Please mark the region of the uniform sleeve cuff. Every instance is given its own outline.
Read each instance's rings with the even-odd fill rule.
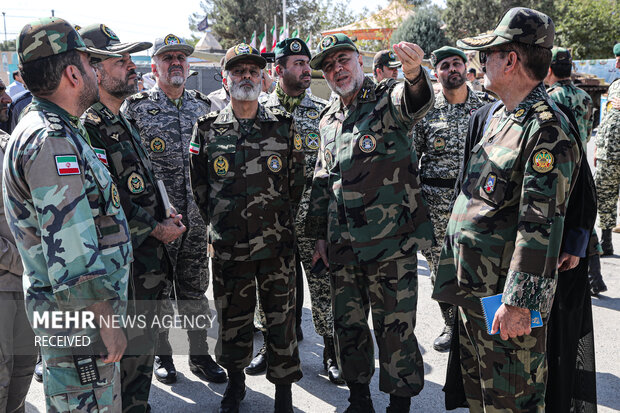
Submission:
[[[66,283],[54,287],[54,296],[56,299],[60,310],[69,311],[79,310],[92,305],[94,301],[102,301],[114,299],[119,299],[120,297],[110,285],[109,280],[104,270],[100,272],[85,274],[75,278]]]
[[[308,238],[317,240],[320,239],[327,239],[327,219],[323,217],[318,217],[306,216],[305,232],[305,236]]]
[[[552,305],[557,283],[557,278],[548,278],[522,272],[509,270],[503,294],[502,301],[504,304],[531,310],[536,310],[545,313],[550,311]]]
[[[143,219],[143,220],[135,218],[129,221],[129,224],[133,248],[138,248],[147,238],[156,227],[158,223],[153,217],[147,214],[142,215],[144,216],[139,217]]]

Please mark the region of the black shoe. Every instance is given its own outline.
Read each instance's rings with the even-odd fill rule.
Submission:
[[[325,370],[327,371],[329,380],[333,383],[337,385],[345,384],[344,378],[343,380],[339,369],[336,358],[334,341],[332,337],[324,337],[323,364]]]
[[[33,376],[36,381],[41,383],[43,380],[43,363],[40,353],[34,370]]]
[[[229,381],[221,402],[219,410],[219,413],[238,413],[240,404],[245,397],[246,393],[245,376],[243,372],[235,372],[229,371]]]
[[[296,334],[297,342],[303,341],[304,337],[303,332],[301,326],[301,325],[297,326],[296,327]]]
[[[147,402],[146,413],[151,413],[152,410],[150,404],[148,403]]]
[[[612,239],[612,229],[604,229],[606,230],[602,230],[601,243],[601,247],[603,251],[602,256],[610,256],[614,254]]]
[[[599,255],[596,254],[589,257],[589,262],[588,275],[590,287],[590,296],[598,296],[599,293],[607,291],[607,287],[604,282],[602,277],[600,259]]]
[[[369,386],[368,384],[352,383],[346,383],[350,390],[350,395],[349,399],[350,404],[344,413],[375,413],[375,412],[370,394]]]
[[[266,345],[264,343],[256,355],[252,360],[249,366],[245,368],[245,373],[249,375],[257,375],[262,373],[266,371],[267,367]]]
[[[411,404],[411,397],[403,397],[392,395],[390,395],[390,403],[386,410],[386,413],[409,413]]]
[[[191,372],[207,381],[214,383],[223,383],[227,381],[226,373],[213,359],[210,355],[206,355],[192,356],[190,355],[188,364]]]
[[[171,384],[177,382],[177,374],[176,369],[174,365],[173,360],[171,355],[166,355],[164,356],[155,356],[153,369],[155,377],[159,382],[166,384]]]
[[[446,352],[450,350],[453,330],[453,326],[444,326],[444,328],[440,335],[435,339],[433,343],[433,347],[436,351],[441,352]]]
[[[274,409],[274,413],[293,413],[292,395],[291,386],[290,384],[286,385],[276,385],[275,398]]]
[[[591,279],[590,286],[590,292],[591,296],[598,296],[600,292],[601,293],[607,291],[608,289],[602,278],[598,279],[599,280],[593,281]]]

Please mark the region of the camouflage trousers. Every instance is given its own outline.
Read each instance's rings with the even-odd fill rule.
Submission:
[[[609,160],[597,159],[597,166],[595,176],[596,189],[598,200],[599,227],[604,230],[611,229],[616,226],[617,212],[620,182],[620,160]]]
[[[27,317],[23,300],[24,296],[23,292],[10,292],[0,291],[0,340],[0,412],[10,412],[21,413],[25,412],[25,400],[32,380],[32,376],[37,359],[37,351],[34,345],[34,334]]]
[[[41,347],[41,353],[44,363],[43,376],[44,390],[46,397],[46,412],[51,413],[86,413],[116,413],[122,410],[121,394],[121,387],[119,363],[104,363],[97,359],[97,366],[100,378],[99,382],[86,385],[81,385],[74,363],[71,350],[47,347]]]
[[[431,220],[434,230],[434,234],[437,244],[429,249],[421,251],[428,263],[431,274],[431,280],[434,286],[436,274],[436,269],[438,265],[441,250],[452,208],[452,199],[454,192],[454,188],[444,188],[422,184],[421,188],[423,196],[427,202]]]
[[[256,303],[256,289],[262,303],[266,320],[267,379],[274,384],[288,384],[298,381],[302,376],[295,329],[295,274],[293,257],[280,257],[270,259],[251,261],[224,261],[212,259],[214,299],[216,303],[219,328],[216,350],[216,359],[220,365],[230,371],[239,371],[248,366],[252,358],[253,348],[253,320]]]
[[[418,291],[417,258],[414,256],[373,264],[355,266],[346,266],[330,263],[335,336],[338,364],[341,368],[342,377],[349,383],[369,383],[375,370],[374,349],[373,340],[368,324],[368,313],[372,310],[374,333],[379,351],[379,362],[380,368],[379,389],[383,392],[403,397],[411,397],[416,395],[422,390],[424,383],[424,371],[422,358],[414,331],[416,320],[416,311]]]
[[[546,319],[543,327],[533,328],[531,334],[504,341],[499,335],[488,336],[486,325],[482,311],[475,311],[460,307],[459,312],[462,322],[459,329],[461,368],[465,393],[471,412],[493,413],[498,412],[545,412],[545,394],[547,377],[546,342]]]

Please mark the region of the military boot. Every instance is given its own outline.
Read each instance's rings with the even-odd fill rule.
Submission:
[[[153,367],[155,378],[159,381],[166,384],[171,384],[177,382],[177,374],[176,369],[174,365],[173,360],[171,355],[162,355],[160,356],[155,356],[154,361],[154,365]]]
[[[450,349],[454,324],[456,307],[452,305],[445,303],[440,303],[441,312],[444,320],[444,327],[441,333],[435,340],[433,343],[433,348],[437,351],[441,352],[445,352]]]
[[[276,385],[275,398],[274,409],[274,413],[292,413],[295,411],[293,410],[292,397],[291,384],[284,384],[280,385]]]
[[[40,351],[39,351],[36,365],[35,366],[33,378],[38,382],[42,382],[43,380],[43,363]]]
[[[324,339],[323,362],[324,368],[328,373],[329,380],[334,384],[341,385],[346,382],[341,378],[341,374],[338,366],[337,361],[335,350],[335,346],[333,337],[329,337],[325,336]]]
[[[390,403],[386,410],[386,413],[409,413],[411,404],[411,397],[403,397],[392,395],[390,395]]]
[[[228,373],[229,380],[222,399],[219,410],[219,413],[238,413],[240,404],[246,395],[245,374],[241,371],[235,371],[229,370]]]
[[[601,241],[601,245],[603,252],[602,256],[609,256],[614,254],[612,239],[612,230],[610,229],[603,229],[602,232]]]
[[[349,403],[350,403],[349,407],[346,409],[344,413],[375,413],[371,397],[369,388],[369,384],[353,383],[346,383],[350,391]]]
[[[208,346],[206,341],[207,335],[206,330],[195,330],[187,332],[190,346],[189,353],[189,363],[190,371],[202,379],[215,383],[221,383],[226,382],[226,374],[222,368],[218,365],[208,353]]]
[[[590,292],[591,296],[598,296],[599,293],[607,291],[607,287],[604,282],[602,276],[601,269],[600,256],[596,254],[589,257],[589,267],[588,276],[590,284]]]

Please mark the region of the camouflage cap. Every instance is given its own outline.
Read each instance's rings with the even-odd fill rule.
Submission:
[[[559,65],[568,65],[572,64],[572,59],[570,51],[568,49],[560,47],[554,47],[552,50],[552,55],[551,64],[554,65],[558,64]]]
[[[275,60],[286,56],[297,55],[304,55],[310,58],[312,57],[309,49],[306,43],[302,39],[298,38],[288,38],[277,43],[275,49]]]
[[[165,52],[172,51],[180,51],[184,53],[189,56],[194,52],[194,47],[188,44],[181,38],[173,34],[169,34],[162,38],[157,38],[154,43],[153,57]]]
[[[100,50],[92,47],[88,47],[73,26],[63,19],[55,17],[42,18],[27,24],[23,27],[17,39],[17,47],[18,59],[20,64],[29,63],[41,59],[57,55],[74,50],[81,51],[87,53],[92,57],[100,59],[105,59],[111,57],[120,57],[120,55],[104,50]]]
[[[336,33],[336,34],[324,36],[321,40],[317,48],[315,56],[310,60],[310,67],[316,70],[321,70],[323,59],[328,55],[339,50],[351,50],[359,52],[352,40],[346,35],[342,33]]]
[[[134,53],[152,48],[152,43],[148,42],[121,43],[118,37],[110,28],[103,24],[94,24],[77,30],[87,46],[102,49],[121,54],[124,53]]]
[[[433,67],[436,67],[438,63],[447,58],[454,56],[458,56],[463,59],[464,62],[467,62],[467,58],[464,52],[457,48],[448,46],[444,46],[440,48],[431,52],[430,61]]]
[[[616,57],[620,56],[620,43],[618,43],[614,45],[613,52]]]
[[[538,46],[549,49],[553,48],[554,34],[554,24],[550,17],[538,11],[532,9],[520,7],[516,7],[509,10],[503,17],[496,29],[490,34],[484,34],[474,37],[461,39],[457,41],[457,46],[466,50],[484,50],[499,45],[514,42]]]
[[[229,70],[236,63],[243,61],[250,61],[258,65],[262,69],[265,67],[267,62],[265,58],[259,53],[258,49],[244,43],[241,43],[228,49],[225,55],[225,62],[224,69]]]
[[[386,66],[390,68],[400,68],[403,64],[397,60],[395,53],[391,50],[386,49],[378,52],[374,57],[373,64],[373,68],[381,67],[382,66]]]

